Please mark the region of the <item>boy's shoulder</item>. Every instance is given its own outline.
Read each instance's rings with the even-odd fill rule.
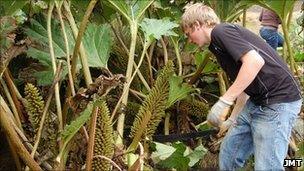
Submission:
[[[238,29],[237,28],[238,26],[234,24],[230,23],[219,23],[221,24],[217,24],[212,31],[212,36],[222,36],[224,33],[224,35],[226,34],[231,35],[229,34],[234,34],[236,30],[237,31]]]
[[[222,31],[228,29],[234,29],[238,27],[236,24],[228,23],[224,22],[226,23],[221,23],[216,25],[214,28],[216,30]]]

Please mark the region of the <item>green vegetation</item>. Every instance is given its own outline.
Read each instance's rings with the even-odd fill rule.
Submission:
[[[84,168],[88,170],[138,170],[167,169],[186,170],[190,168],[200,170],[208,163],[217,163],[217,161],[206,161],[217,155],[220,138],[213,137],[209,139],[200,138],[163,144],[152,140],[154,135],[188,133],[211,128],[204,123],[209,108],[226,89],[231,84],[208,50],[200,51],[196,46],[189,44],[179,27],[179,21],[187,0],[166,1],[162,0],[93,0],[89,1],[69,0],[5,0],[0,3],[0,41],[0,110],[1,132],[5,133],[9,142],[16,169],[23,170],[80,170]],[[301,78],[301,83],[304,83],[303,33],[303,14],[296,22],[290,21],[296,1],[290,0],[205,0],[206,4],[214,8],[222,21],[235,22],[251,5],[259,5],[275,11],[280,15],[286,42],[284,57],[295,75]],[[302,141],[296,155],[304,157]],[[252,159],[246,168],[252,168]]]

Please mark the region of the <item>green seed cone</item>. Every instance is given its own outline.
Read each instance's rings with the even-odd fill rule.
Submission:
[[[25,107],[27,112],[29,116],[29,120],[31,124],[35,131],[36,132],[37,132],[42,115],[44,106],[44,102],[43,99],[40,94],[39,90],[33,85],[29,83],[27,84],[26,85],[24,90],[25,92],[25,98],[27,102]]]
[[[110,158],[111,160],[114,154],[114,144],[113,129],[111,121],[110,122],[109,110],[105,101],[103,100],[99,100],[96,105],[99,107],[98,111],[96,123],[95,137],[94,144],[94,156],[101,155],[99,156],[104,156]],[[103,170],[108,171],[106,170],[111,170],[111,164],[107,160],[96,157],[94,157],[92,165],[92,169],[95,170]]]
[[[168,61],[167,65],[166,65],[160,73],[157,78],[154,86],[149,94],[146,98],[139,110],[139,111],[132,125],[130,137],[136,137],[137,140],[139,136],[144,137],[151,137],[154,133],[157,127],[161,120],[165,115],[165,113],[166,105],[169,94],[169,78],[173,75],[174,71],[173,61]]]

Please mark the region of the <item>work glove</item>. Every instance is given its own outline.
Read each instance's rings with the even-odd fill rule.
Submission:
[[[217,135],[219,137],[223,136],[223,135],[230,127],[236,123],[236,121],[234,119],[230,118],[229,118],[221,124],[220,127],[219,131]]]
[[[221,98],[219,98],[219,99],[212,107],[207,116],[207,121],[212,125],[216,127],[218,127],[222,124],[223,120],[221,120],[221,115],[224,111],[226,109],[232,105],[234,103],[225,100]]]

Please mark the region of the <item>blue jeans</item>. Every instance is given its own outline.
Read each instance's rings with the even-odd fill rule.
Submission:
[[[276,51],[277,47],[282,47],[284,42],[284,41],[283,37],[279,34],[277,30],[268,29],[263,27],[262,27],[259,32],[261,37],[274,49],[275,49]]]
[[[244,166],[246,160],[253,154],[254,158],[255,170],[284,170],[283,161],[287,154],[288,146],[292,128],[295,121],[300,111],[302,100],[286,103],[282,103],[265,106],[258,106],[253,104],[249,99],[236,120],[236,124],[231,127],[227,133],[221,144],[219,158],[219,166],[220,170],[235,170]]]

